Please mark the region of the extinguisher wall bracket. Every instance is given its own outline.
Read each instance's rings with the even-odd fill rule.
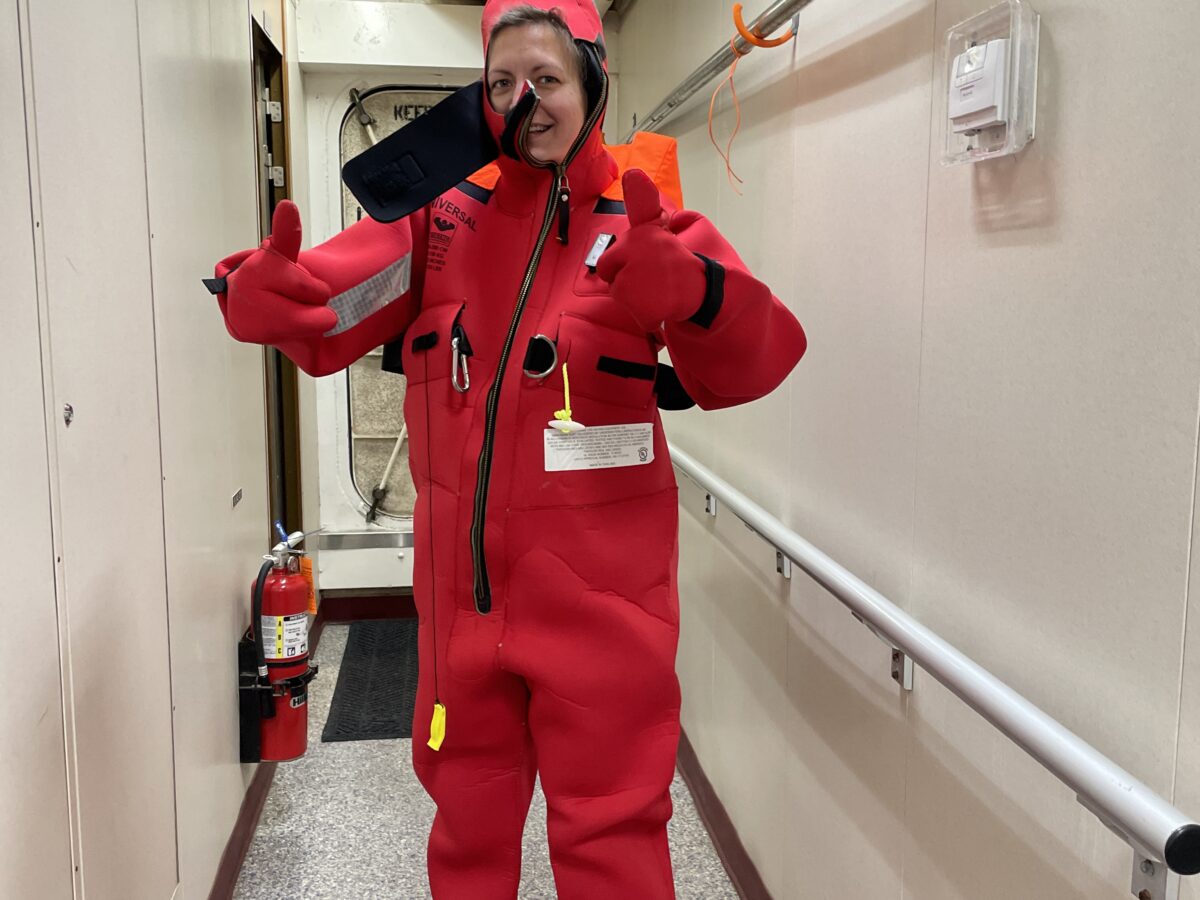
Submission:
[[[269,685],[267,689],[271,691],[275,697],[281,697],[293,693],[306,691],[308,684],[315,679],[319,671],[319,664],[311,663],[309,667],[303,674]]]
[[[276,683],[264,683],[257,673],[255,641],[248,628],[238,645],[239,661],[239,685],[240,760],[244,763],[261,762],[261,732],[263,719],[275,718],[277,700],[284,697],[305,697],[310,683],[318,676],[319,665],[313,662],[304,673]]]
[[[247,629],[238,644],[239,680],[238,679],[240,758],[243,763],[261,762],[261,722],[268,710],[273,715],[273,700],[271,686],[263,684],[258,673],[258,651],[251,629]]]

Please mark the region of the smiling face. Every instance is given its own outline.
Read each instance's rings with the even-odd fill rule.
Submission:
[[[583,126],[585,118],[585,96],[578,63],[562,34],[549,25],[530,24],[506,28],[493,36],[489,48],[487,80],[488,96],[493,107],[499,114],[507,114],[521,97],[522,88],[527,80],[534,85],[541,100],[529,130],[528,151],[541,162],[562,162]]]

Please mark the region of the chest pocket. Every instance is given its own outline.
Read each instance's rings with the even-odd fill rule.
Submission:
[[[403,337],[402,358],[407,381],[404,405],[405,422],[408,426],[410,466],[419,489],[429,480],[455,493],[461,483],[465,442],[473,413],[473,397],[481,391],[476,386],[464,391],[456,390],[454,384],[464,385],[469,374],[470,357],[455,371],[454,336],[459,335],[461,352],[464,332],[460,321],[464,303],[445,303],[426,308],[419,314]]]
[[[653,406],[657,356],[656,349],[649,336],[630,332],[601,323],[575,313],[563,313],[560,319],[557,342],[560,365],[548,379],[549,386],[562,390],[562,362],[568,363],[571,396],[588,398],[605,404],[648,411]]]

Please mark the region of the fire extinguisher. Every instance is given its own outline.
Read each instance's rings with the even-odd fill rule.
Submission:
[[[295,532],[275,546],[264,561],[252,588],[252,609],[251,626],[239,649],[242,660],[241,694],[242,734],[242,761],[288,761],[303,756],[307,745],[308,685],[318,673],[318,666],[309,659],[308,636],[308,582],[300,571],[299,559],[305,554],[296,548],[305,536],[303,532]],[[247,671],[246,662],[252,662],[252,671]]]

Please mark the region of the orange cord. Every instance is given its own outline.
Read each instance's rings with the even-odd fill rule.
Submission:
[[[740,58],[747,54],[749,50],[739,50],[736,37],[731,39],[730,45],[735,57],[727,76],[716,88],[710,101],[709,116],[709,132],[710,140],[726,165],[728,179],[735,192],[742,195],[736,184],[745,183],[733,170],[731,160],[733,142],[740,129],[741,121],[740,103],[737,96],[734,77]],[[714,122],[715,106],[719,93],[727,82],[729,86],[736,114],[735,126],[723,151],[717,143],[714,133]],[[774,39],[769,39],[757,31],[751,32],[745,25],[742,12],[743,4],[735,3],[733,9],[734,24],[741,38],[750,45],[762,48],[770,48],[782,45],[792,40],[796,35],[790,28],[784,36]]]
[[[786,43],[794,38],[795,34],[791,29],[782,37],[774,39],[769,39],[758,31],[750,32],[744,22],[742,11],[743,7],[741,3],[735,3],[733,9],[733,16],[735,27],[742,38],[751,45],[762,48],[776,47]]]
[[[730,43],[734,53],[734,59],[728,75],[716,88],[711,99],[708,119],[710,141],[725,163],[727,171],[727,177],[735,192],[742,195],[736,184],[745,183],[733,170],[731,160],[732,143],[740,128],[741,120],[740,104],[738,100],[734,83],[734,76],[739,60],[744,53],[738,50],[734,38]],[[729,84],[736,114],[735,126],[731,134],[725,150],[718,145],[714,134],[714,123],[715,105],[719,94],[725,84]]]

